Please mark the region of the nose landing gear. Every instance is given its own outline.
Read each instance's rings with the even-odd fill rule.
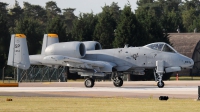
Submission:
[[[159,81],[157,84],[157,85],[159,88],[163,88],[164,86],[164,82],[163,81]]]
[[[157,75],[155,71],[154,74],[155,80],[157,83],[157,85],[159,88],[163,88],[165,84],[164,83],[162,79],[163,74],[161,73],[157,73]],[[157,81],[158,81],[159,82],[157,82]]]
[[[154,73],[155,81],[158,81],[157,85],[159,88],[163,88],[165,84],[164,83],[162,80],[162,78],[164,71],[164,61],[162,60],[158,60],[157,59],[156,64],[157,68],[156,66]]]

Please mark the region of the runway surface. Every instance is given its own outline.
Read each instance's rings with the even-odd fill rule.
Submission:
[[[92,88],[85,88],[84,86],[84,82],[59,82],[47,83],[49,82],[43,83],[21,83],[20,82],[19,87],[1,87],[0,90],[0,95],[3,96],[15,96],[24,97],[22,96],[29,97],[123,97],[144,98],[148,98],[150,97],[157,98],[160,96],[169,96],[169,98],[182,98],[193,99],[197,99],[198,95],[198,86],[200,86],[200,81],[165,81],[165,87],[163,88],[159,88],[157,87],[155,82],[153,81],[145,81],[127,82],[125,81],[123,86],[121,87],[114,87],[114,85],[110,82],[95,82],[95,86]]]

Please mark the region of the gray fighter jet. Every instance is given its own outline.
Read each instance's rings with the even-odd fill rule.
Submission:
[[[157,82],[158,80],[157,86],[160,88],[164,87],[164,82],[162,81],[162,77],[165,73],[181,71],[181,69],[192,68],[193,64],[194,64],[193,60],[179,53],[168,44],[161,42],[152,43],[141,47],[129,47],[109,49],[101,49],[100,43],[93,41],[80,42],[76,41],[72,42],[63,42],[59,43],[58,36],[55,34],[45,34],[44,36],[42,50],[41,54],[37,55],[28,55],[28,52],[26,43],[26,39],[19,36],[21,34],[14,34],[11,41],[9,54],[8,65],[14,66],[23,69],[27,69],[30,65],[44,65],[54,67],[62,66],[66,66],[70,72],[76,72],[82,76],[88,76],[84,83],[86,87],[93,87],[95,83],[92,77],[95,76],[103,77],[108,74],[112,74],[113,84],[117,87],[121,87],[123,84],[122,75],[126,74],[145,75],[144,69],[154,69],[154,75]]]

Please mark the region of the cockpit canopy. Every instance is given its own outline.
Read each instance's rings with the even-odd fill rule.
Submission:
[[[144,46],[147,47],[148,47],[148,48],[156,50],[161,51],[167,52],[176,53],[177,51],[171,47],[171,46],[166,43],[162,42],[158,42],[156,43],[152,43]]]

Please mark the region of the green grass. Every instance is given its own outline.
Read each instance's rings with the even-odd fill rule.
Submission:
[[[80,111],[83,112],[87,111],[88,112],[161,112],[200,112],[200,101],[195,101],[191,99],[170,99],[167,101],[161,101],[157,99],[151,98],[142,99],[136,98],[123,98],[119,97],[109,98],[74,98],[52,97],[9,97],[1,96],[0,99],[0,111],[3,112],[20,112],[24,111],[33,112],[74,112]],[[6,101],[7,98],[11,98],[14,100],[12,101]]]

